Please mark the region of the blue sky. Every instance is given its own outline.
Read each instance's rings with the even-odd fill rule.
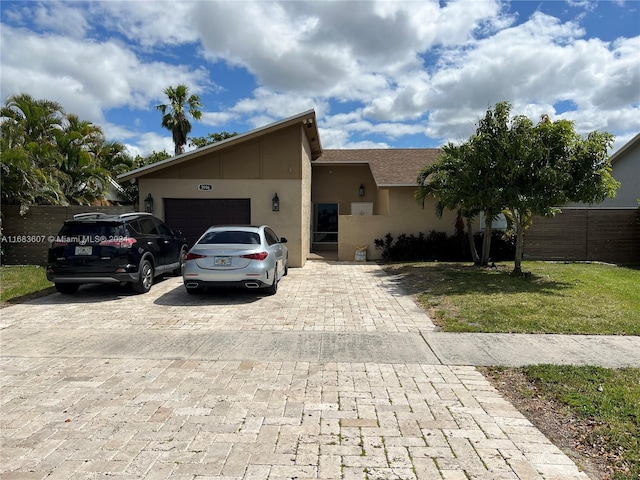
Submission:
[[[123,142],[132,154],[146,155],[154,150],[174,151],[170,133],[160,127],[160,113],[153,107],[164,102],[163,88],[184,83],[203,100],[203,121],[193,121],[192,137],[225,131],[241,133],[315,108],[323,148],[362,148],[437,147],[448,141],[466,141],[487,108],[504,99],[513,105],[513,114],[525,114],[536,121],[542,114],[573,120],[579,133],[602,129],[617,135],[614,151],[640,131],[640,0],[608,1],[579,0],[533,1],[461,0],[455,1],[222,1],[1,1],[0,91],[3,101],[11,94],[24,93],[61,103],[67,111],[100,125],[109,139]]]

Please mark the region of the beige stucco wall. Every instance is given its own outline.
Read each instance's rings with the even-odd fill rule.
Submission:
[[[154,199],[154,214],[164,220],[164,198],[218,199],[250,198],[251,202],[251,223],[255,225],[267,224],[274,228],[278,235],[287,237],[290,267],[303,267],[309,253],[310,191],[310,150],[301,126],[294,126],[227,150],[216,151],[167,168],[138,177],[140,193],[140,210],[144,209],[143,200],[150,192]],[[271,200],[276,192],[280,199],[280,212],[271,211]],[[213,188],[208,191],[199,191],[198,184],[209,184]]]
[[[377,208],[377,189],[368,164],[360,165],[317,165],[313,165],[312,198],[313,203],[339,203],[339,214],[351,214],[351,202],[374,202],[374,213],[378,213]],[[359,188],[361,184],[365,186],[365,196],[359,197]]]
[[[303,216],[300,194],[300,180],[259,179],[225,180],[205,178],[176,180],[170,179],[141,179],[140,181],[141,192],[152,194],[154,199],[154,214],[164,220],[164,199],[169,198],[218,199],[250,198],[251,202],[251,224],[256,225],[266,224],[271,226],[278,235],[286,237],[288,241],[290,267],[301,267],[308,256],[308,239],[307,230],[301,228],[300,220]],[[280,199],[280,211],[274,213],[271,209],[271,200],[276,192]],[[200,192],[197,187],[201,183],[207,183],[212,185],[213,189],[207,192]]]
[[[356,246],[367,246],[367,259],[379,259],[382,252],[375,249],[374,239],[383,237],[390,232],[394,238],[403,233],[410,234],[427,233],[433,230],[454,234],[455,213],[446,212],[441,220],[435,215],[435,199],[428,199],[424,208],[414,200],[415,187],[377,188],[368,165],[313,165],[312,197],[313,203],[339,203],[338,245],[338,261],[354,261]],[[373,202],[373,215],[351,215],[351,202]],[[365,197],[358,196],[358,189],[361,183],[365,185]]]
[[[435,215],[435,199],[427,199],[424,208],[413,199],[415,187],[397,187],[388,189],[389,213],[384,215],[362,216],[340,215],[339,220],[339,238],[338,261],[354,261],[356,246],[367,246],[367,259],[372,260],[379,259],[382,252],[375,249],[374,239],[383,238],[389,232],[394,238],[403,233],[416,235],[421,232],[426,234],[433,230],[445,232],[451,236],[455,230],[455,212],[445,212],[441,220]]]
[[[301,135],[304,140],[302,146],[301,179],[300,188],[301,202],[300,222],[301,240],[301,266],[303,266],[309,256],[311,249],[312,208],[311,196],[312,182],[312,172],[311,161],[312,155],[310,146],[306,140],[306,135]]]

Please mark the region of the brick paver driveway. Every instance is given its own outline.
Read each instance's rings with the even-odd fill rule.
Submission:
[[[475,368],[441,366],[420,334],[435,329],[426,314],[375,264],[342,264],[313,261],[285,277],[276,296],[270,297],[252,292],[225,291],[189,297],[177,277],[157,283],[148,295],[131,295],[118,288],[83,288],[74,296],[54,295],[1,310],[1,474],[3,479],[195,479],[493,479],[588,478],[486,382]]]

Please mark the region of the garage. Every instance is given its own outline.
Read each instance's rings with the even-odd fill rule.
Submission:
[[[309,111],[190,151],[165,160],[147,165],[118,176],[118,181],[138,184],[139,208],[152,213],[173,228],[181,230],[191,246],[210,225],[244,224],[257,225],[267,224],[288,240],[289,264],[292,268],[303,267],[310,253],[312,162],[322,154],[314,110]],[[364,180],[358,177],[354,180],[357,186]]]
[[[206,229],[213,225],[229,225],[236,224],[247,225],[251,223],[251,199],[186,199],[166,198],[164,202],[164,215],[166,224],[175,229],[181,230],[186,237],[189,246],[193,245]]]

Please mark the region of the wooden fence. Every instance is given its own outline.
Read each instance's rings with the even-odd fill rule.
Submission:
[[[45,265],[47,261],[47,251],[52,238],[57,235],[65,220],[72,218],[74,214],[89,212],[99,212],[117,214],[135,211],[133,206],[109,206],[103,207],[81,206],[32,206],[24,215],[20,215],[19,206],[8,206],[2,205],[2,264],[9,265]]]
[[[524,259],[583,261],[600,261],[612,263],[640,263],[640,211],[636,209],[572,209],[566,208],[554,218],[534,218],[532,226],[525,232],[524,247]]]

